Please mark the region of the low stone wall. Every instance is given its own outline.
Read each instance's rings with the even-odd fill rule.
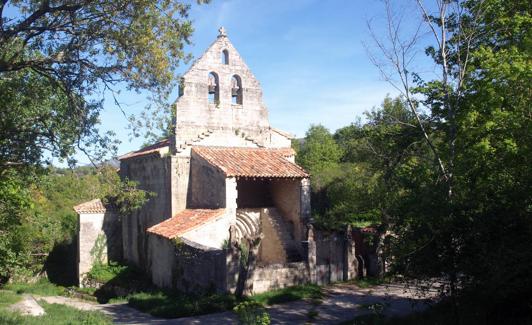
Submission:
[[[188,292],[207,291],[226,292],[226,254],[224,250],[220,249],[214,249],[184,240],[178,246],[177,251],[176,276],[176,287],[181,290]]]
[[[339,281],[347,280],[347,276],[345,274],[345,269],[344,265],[346,256],[346,240],[344,234],[332,233],[328,233],[316,232],[316,236],[315,240],[316,244],[316,283],[321,285]]]
[[[191,242],[185,239],[181,239],[178,244],[171,240],[166,239],[157,235],[149,234],[149,253],[150,269],[153,283],[158,286],[164,288],[178,289],[187,292],[212,291],[221,292],[225,292],[226,288],[226,256],[224,251],[220,249],[214,249]]]
[[[274,264],[262,266],[257,266],[254,270],[252,277],[253,281],[252,293],[255,294],[275,289],[308,283],[310,282],[309,272],[307,263],[303,262],[296,262],[298,263]]]
[[[153,281],[157,286],[176,289],[188,292],[209,291],[234,293],[239,283],[238,278],[241,274],[247,274],[246,293],[256,294],[267,291],[301,284],[312,283],[322,285],[334,282],[349,280],[362,275],[361,267],[367,267],[369,263],[359,263],[358,256],[362,257],[352,236],[349,232],[343,233],[328,233],[313,231],[308,241],[304,242],[306,257],[303,262],[268,264],[252,263],[247,272],[243,273],[240,262],[240,252],[236,245],[225,249],[214,249],[182,238],[177,245],[172,241],[153,234],[149,234],[149,253],[150,269]]]

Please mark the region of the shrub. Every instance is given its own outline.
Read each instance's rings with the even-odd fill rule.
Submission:
[[[121,265],[115,262],[110,262],[107,264],[99,263],[95,264],[87,274],[87,278],[95,281],[101,283],[105,283],[110,281],[127,270],[129,267]]]
[[[270,324],[270,317],[263,305],[257,302],[253,301],[246,301],[239,304],[233,309],[237,314],[240,321],[243,325],[266,325]]]

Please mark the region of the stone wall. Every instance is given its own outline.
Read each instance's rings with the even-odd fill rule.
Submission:
[[[157,286],[163,288],[171,288],[175,287],[174,279],[176,260],[177,260],[174,242],[158,235],[148,234],[148,264],[149,268],[148,269],[152,282]]]
[[[171,182],[172,204],[171,214],[172,216],[181,211],[187,208],[187,200],[189,183],[190,169],[190,154],[187,156],[173,156],[170,158],[172,162],[171,165],[172,170],[170,174],[171,174]]]
[[[232,220],[230,222],[233,226],[236,222],[237,200],[238,196],[237,185],[237,181],[235,177],[229,177],[225,179],[225,201],[226,205],[225,206],[227,215],[232,217]]]
[[[153,283],[162,288],[168,288],[181,290],[187,292],[198,292],[207,291],[226,292],[226,255],[224,250],[211,248],[203,246],[185,239],[178,240],[177,243],[171,240],[153,234],[149,234],[149,268]]]
[[[221,35],[191,67],[182,77],[180,96],[176,103],[176,141],[177,146],[196,136],[200,128],[219,130],[224,129],[233,132],[237,130],[255,138],[262,143],[266,142],[269,133],[265,131],[269,128],[268,113],[262,99],[262,91],[259,83],[226,36]],[[217,75],[219,97],[215,103],[210,103],[208,98],[209,76],[211,72]],[[232,78],[235,74],[241,79],[242,93],[242,104],[232,104]],[[222,63],[221,54],[226,49],[229,57],[228,64]]]
[[[270,188],[274,204],[283,218],[285,218],[286,222],[291,225],[291,231],[295,240],[300,241],[304,239],[304,230],[301,214],[300,203],[301,205],[300,196],[300,179],[281,179],[277,180],[272,180]]]
[[[317,282],[319,285],[344,280],[344,262],[346,251],[346,242],[344,234],[316,232],[316,262]]]
[[[95,263],[107,263],[108,260],[119,261],[122,259],[122,247],[121,226],[119,216],[111,211],[103,213],[91,213],[93,214],[82,213],[78,215],[79,232],[78,237],[78,280],[81,287],[87,272],[89,272]]]
[[[226,199],[225,176],[221,171],[211,165],[201,157],[193,152],[191,158],[188,192],[187,203],[187,208],[217,209],[217,208],[226,208]]]
[[[255,294],[275,289],[308,283],[310,282],[309,274],[307,264],[303,262],[299,262],[297,263],[273,264],[256,267],[253,274],[253,282],[252,293]]]
[[[212,220],[182,235],[181,237],[188,240],[210,248],[214,248],[218,249],[222,248],[222,247],[229,236],[229,228],[231,224],[232,216],[229,216],[226,212],[224,214],[218,217],[214,220]]]
[[[273,206],[272,196],[270,192],[270,180],[266,179],[237,179],[237,187],[238,193],[237,204],[238,208],[257,208],[268,207]]]
[[[122,225],[124,256],[125,260],[144,269],[146,264],[147,246],[147,236],[146,229],[172,216],[172,198],[171,191],[173,178],[171,174],[176,172],[176,168],[172,163],[171,157],[161,157],[158,155],[148,155],[135,158],[122,160],[120,172],[122,178],[127,178],[138,182],[138,187],[143,190],[155,193],[143,207],[129,216],[124,217]]]
[[[267,264],[284,263],[287,261],[287,256],[282,242],[283,238],[281,238],[279,232],[274,227],[270,220],[268,213],[268,209],[261,209],[260,219],[261,229],[264,236],[261,243],[259,250],[259,263],[263,264]]]
[[[158,287],[179,289],[188,292],[208,291],[225,292],[234,292],[237,286],[240,267],[240,254],[236,246],[222,249],[203,246],[184,238],[178,240],[177,247],[174,241],[150,233],[149,238],[149,270],[152,276],[152,280]],[[315,232],[305,242],[307,249],[307,255],[304,261],[291,263],[275,263],[265,264],[256,259],[250,259],[255,261],[249,268],[250,291],[245,291],[254,294],[281,288],[308,283],[315,283],[321,285],[353,279],[360,275],[356,255],[355,242],[347,233],[329,233]],[[266,232],[264,238],[261,243],[261,247],[268,245]]]

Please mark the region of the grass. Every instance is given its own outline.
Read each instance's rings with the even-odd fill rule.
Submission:
[[[47,296],[61,295],[85,299],[93,298],[101,303],[107,303],[126,302],[132,307],[157,317],[168,318],[174,318],[206,314],[231,310],[239,303],[243,301],[255,302],[261,305],[268,305],[304,299],[309,299],[314,305],[322,302],[323,293],[319,286],[310,284],[291,287],[275,290],[248,297],[237,299],[234,295],[220,294],[188,294],[155,289],[137,269],[116,264],[112,264],[108,266],[98,266],[92,269],[90,278],[103,284],[100,289],[71,287],[67,288],[52,284],[46,279],[42,279],[36,283],[28,284],[21,283],[9,284],[4,287],[7,291],[0,290],[0,306],[12,304],[18,300],[21,294],[31,294]],[[0,319],[0,324],[5,324],[17,323],[19,316],[4,313]],[[86,316],[80,315],[81,319]],[[58,324],[62,324],[60,319]]]
[[[129,306],[157,317],[170,318],[184,317],[198,315],[220,312],[233,309],[241,300],[232,295],[209,294],[199,295],[194,295],[177,292],[169,292],[158,290],[142,292],[132,294],[125,298],[120,298],[109,300],[113,302],[123,301],[127,299]],[[303,285],[270,291],[242,299],[255,302],[261,305],[268,305],[303,299],[310,299],[313,301],[321,301],[323,294],[320,287],[316,285]]]
[[[366,277],[364,278],[360,278],[348,281],[350,282],[348,283],[352,283],[363,289],[371,288],[372,287],[390,282],[390,280],[385,278],[380,278]]]
[[[350,223],[353,227],[364,228],[369,227],[375,225],[375,222],[373,221],[354,221]]]
[[[0,290],[0,310],[4,309],[9,306],[19,301],[22,297],[11,291],[4,290]]]
[[[274,290],[251,296],[250,299],[263,304],[269,305],[282,303],[292,301],[305,299],[320,300],[324,297],[321,289],[318,285],[310,284],[301,285]]]
[[[81,298],[85,299],[91,295],[100,303],[119,302],[125,301],[127,296],[141,292],[150,292],[155,290],[151,282],[141,270],[135,267],[123,265],[112,262],[107,265],[95,265],[88,274],[89,281],[102,285],[98,288],[91,292],[80,292],[80,290],[74,290],[79,294]]]
[[[232,309],[237,304],[237,299],[231,295],[221,295],[217,294],[203,295],[195,295],[180,293],[174,293],[158,291],[152,292],[145,292],[133,294],[128,297],[128,304],[132,307],[144,312],[148,313],[154,316],[166,318],[173,318],[199,315],[224,311]]]
[[[72,324],[101,325],[108,325],[112,324],[111,320],[102,313],[94,311],[83,311],[62,305],[41,303],[46,312],[46,315],[38,317],[28,316],[22,316],[18,314],[4,310],[0,310],[0,324],[9,325],[68,325]]]
[[[17,313],[7,310],[7,307],[17,302],[22,299],[22,294],[49,295],[55,295],[65,292],[64,288],[53,285],[46,280],[42,280],[32,284],[8,284],[3,288],[9,290],[0,290],[0,324],[11,325],[66,325],[75,324],[108,325],[112,324],[111,320],[102,313],[94,311],[81,311],[74,308],[56,304],[39,303],[45,309],[46,315],[38,317],[28,316],[23,316]]]
[[[4,289],[12,291],[18,294],[31,294],[45,296],[49,296],[64,295],[66,291],[64,287],[55,285],[50,282],[45,278],[43,278],[34,283],[13,283],[7,284],[2,288]]]
[[[125,276],[126,273],[130,272],[130,268],[127,266],[121,265],[115,262],[111,262],[108,264],[95,264],[91,269],[87,275],[90,279],[94,280],[100,283],[106,283],[120,276]]]

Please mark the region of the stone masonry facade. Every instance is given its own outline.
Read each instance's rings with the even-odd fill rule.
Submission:
[[[354,278],[359,272],[357,254],[352,239],[347,235],[319,241],[310,223],[310,176],[294,162],[295,153],[291,148],[292,135],[271,127],[259,82],[242,59],[222,28],[216,40],[181,78],[179,96],[175,105],[175,134],[168,139],[120,157],[120,176],[138,182],[140,189],[156,193],[142,208],[127,216],[118,216],[105,207],[94,213],[82,205],[76,207],[80,218],[79,274],[80,284],[95,260],[88,254],[98,245],[97,238],[103,236],[107,242],[121,242],[104,254],[143,269],[155,285],[187,291],[212,290],[219,292],[252,293],[303,283],[323,283]],[[114,232],[103,231],[104,219],[112,220]],[[249,253],[245,262],[241,261],[243,249]],[[113,238],[105,237],[108,232]]]

